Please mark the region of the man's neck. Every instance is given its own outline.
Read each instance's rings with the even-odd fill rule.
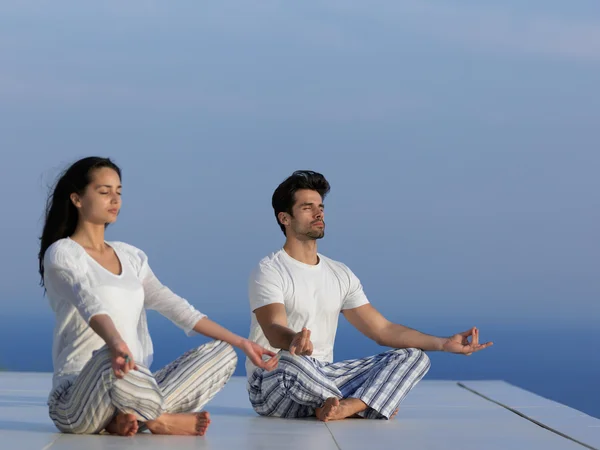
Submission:
[[[317,244],[316,240],[301,241],[294,238],[288,238],[283,247],[284,251],[292,258],[309,265],[314,265],[318,264],[319,260],[317,252]]]

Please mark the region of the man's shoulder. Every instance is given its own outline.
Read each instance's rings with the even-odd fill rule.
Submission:
[[[281,273],[284,262],[282,260],[281,253],[283,250],[281,249],[271,253],[261,259],[255,267],[252,273],[254,277],[261,275],[264,275],[276,273]]]
[[[319,253],[319,257],[323,264],[329,267],[336,272],[340,272],[349,273],[351,272],[350,268],[344,263],[340,261],[331,258]]]

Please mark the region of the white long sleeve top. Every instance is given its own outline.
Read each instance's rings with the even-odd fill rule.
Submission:
[[[150,368],[153,356],[153,347],[148,329],[145,309],[155,310],[176,324],[189,336],[196,334],[193,329],[197,322],[205,316],[184,299],[175,294],[158,280],[151,270],[145,252],[123,242],[106,242],[113,248],[121,263],[121,273],[117,275],[107,270],[89,255],[82,246],[66,237],[52,244],[44,255],[44,281],[49,301],[56,317],[53,339],[53,361],[54,371],[52,392],[65,381],[73,381],[95,352],[106,344],[89,326],[90,319],[97,314],[106,314],[110,316],[119,332],[133,354],[134,360]]]

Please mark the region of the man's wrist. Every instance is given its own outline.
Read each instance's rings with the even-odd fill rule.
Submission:
[[[445,347],[447,342],[449,341],[449,338],[438,338],[438,351],[445,351]]]

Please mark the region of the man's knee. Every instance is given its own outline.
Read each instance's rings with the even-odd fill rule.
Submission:
[[[267,373],[263,373],[263,381],[266,377],[269,383],[276,382],[281,387],[287,390],[292,389],[297,383],[299,378],[302,378],[302,375],[310,371],[313,365],[309,358],[302,356],[295,356],[286,351],[282,351],[279,356],[279,360],[277,368]]]
[[[409,354],[409,358],[413,358],[418,361],[418,364],[423,365],[429,367],[430,365],[430,359],[426,352],[421,349],[414,348],[410,348],[409,350],[408,348]]]
[[[420,349],[416,348],[409,348],[405,349],[399,349],[391,350],[390,353],[397,356],[394,359],[400,362],[409,362],[413,365],[417,365],[429,369],[430,365],[430,359],[426,352]]]
[[[294,373],[304,370],[308,366],[313,366],[311,360],[306,356],[293,355],[287,351],[282,351],[279,356],[278,368],[282,370],[287,372]]]

